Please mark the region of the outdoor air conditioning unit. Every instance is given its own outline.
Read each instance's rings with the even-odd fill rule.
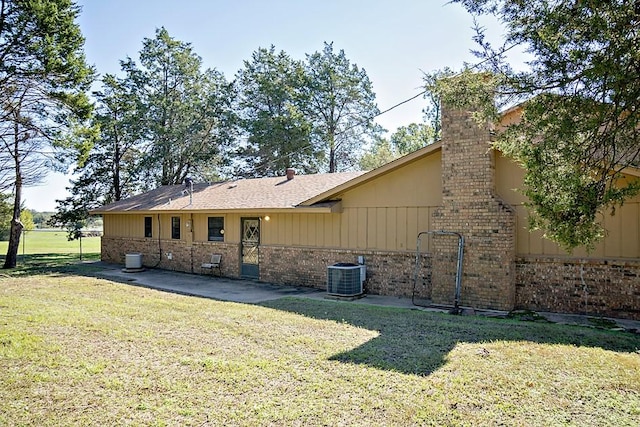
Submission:
[[[328,267],[327,290],[327,294],[338,296],[357,296],[363,294],[363,284],[366,274],[366,266],[348,263],[338,263]]]
[[[129,253],[125,255],[125,265],[126,269],[141,269],[142,267],[142,254],[140,253]]]

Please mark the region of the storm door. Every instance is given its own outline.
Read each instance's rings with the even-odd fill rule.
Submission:
[[[242,234],[241,239],[241,276],[259,279],[259,254],[260,232],[260,223],[259,218],[241,218],[241,230]]]

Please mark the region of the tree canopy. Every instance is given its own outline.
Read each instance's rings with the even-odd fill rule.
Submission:
[[[253,53],[251,61],[245,61],[243,69],[238,72],[236,83],[238,90],[241,122],[247,141],[239,150],[247,174],[254,176],[279,174],[287,167],[294,167],[304,172],[315,172],[323,170],[331,172],[354,168],[363,152],[362,147],[376,140],[382,129],[373,121],[378,112],[372,87],[365,70],[350,62],[343,50],[335,53],[332,43],[325,43],[323,51],[306,55],[306,61],[295,61],[282,51],[277,54],[273,45],[270,49],[262,48]]]
[[[139,65],[129,58],[121,63],[127,79],[134,84],[135,93],[138,97],[138,119],[144,128],[145,152],[144,166],[150,181],[160,185],[179,184],[187,177],[210,178],[216,174],[216,166],[220,164],[221,157],[232,140],[233,132],[232,85],[228,83],[222,73],[214,69],[202,70],[202,59],[192,51],[190,44],[173,39],[164,28],[159,28],[154,39],[144,39]]]
[[[313,143],[324,150],[328,163],[328,171],[332,172],[352,168],[356,164],[363,144],[373,141],[382,132],[382,128],[374,122],[375,116],[379,113],[371,83],[365,71],[349,61],[344,51],[334,52],[332,43],[325,43],[324,50],[306,56],[305,72],[307,81],[304,87],[305,103],[303,110],[313,127],[312,133]]]
[[[488,42],[484,28],[477,26],[475,39],[480,47],[476,53],[482,61],[473,70],[467,69],[456,78],[442,81],[436,85],[446,103],[459,106],[466,104],[478,108],[480,120],[495,119],[501,107],[522,102],[522,119],[497,136],[497,146],[520,163],[526,170],[524,193],[529,197],[531,226],[545,230],[545,235],[570,251],[577,246],[592,247],[605,233],[602,227],[602,215],[613,214],[616,207],[640,191],[640,181],[636,179],[623,180],[625,169],[640,165],[640,7],[637,1],[627,0],[606,1],[494,0],[452,0],[461,4],[473,15],[494,15],[505,27],[504,44],[497,47]],[[509,63],[505,53],[516,45],[521,47],[532,57],[525,71],[516,71]]]
[[[187,177],[203,180],[212,180],[219,177],[221,166],[234,137],[233,87],[219,71],[209,69],[203,70],[201,58],[194,53],[190,45],[172,38],[164,28],[159,28],[153,38],[144,38],[139,64],[129,57],[121,62],[123,77],[107,74],[101,79],[102,89],[93,94],[97,104],[94,125],[100,132],[85,162],[75,169],[76,176],[69,189],[72,195],[58,202],[57,213],[48,221],[52,225],[69,229],[69,239],[79,234],[79,226],[87,221],[90,210],[104,204],[120,200],[138,192],[154,188],[159,185],[181,184]]]
[[[302,99],[301,91],[305,81],[303,64],[299,61],[294,60],[284,51],[277,52],[273,45],[269,49],[261,48],[254,52],[250,61],[244,61],[244,68],[237,73],[236,84],[239,96],[238,105],[241,125],[247,138],[246,145],[239,147],[238,153],[242,161],[241,168],[245,170],[244,174],[252,176],[271,176],[281,174],[289,166],[303,172],[309,173],[318,171],[318,160],[319,154],[310,141],[311,124],[301,111]]]

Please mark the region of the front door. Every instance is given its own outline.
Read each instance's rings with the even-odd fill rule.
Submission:
[[[260,232],[260,222],[259,218],[241,218],[241,230],[242,234],[241,239],[241,276],[258,279],[259,277],[259,254]]]

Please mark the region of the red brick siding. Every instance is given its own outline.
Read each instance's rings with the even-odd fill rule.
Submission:
[[[313,287],[325,290],[327,278],[327,266],[340,262],[348,262],[357,263],[358,256],[363,256],[367,267],[367,277],[365,283],[365,289],[368,293],[398,296],[411,297],[413,292],[415,265],[415,254],[410,252],[396,252],[362,251],[300,247],[268,246],[261,245],[260,250],[260,280],[270,283]],[[139,252],[143,254],[143,266],[148,267],[195,273],[206,273],[200,269],[201,263],[209,260],[212,253],[222,253],[221,271],[224,277],[240,277],[239,245],[213,242],[194,242],[190,248],[179,241],[161,241],[162,259],[158,264],[158,241],[147,239],[115,238],[102,238],[102,260],[124,265],[126,253]],[[423,253],[418,276],[417,297],[430,299],[430,257]],[[173,256],[170,261],[167,256],[169,252]]]
[[[549,257],[527,257],[518,259],[516,265],[517,272],[516,287],[516,308],[531,310],[595,315],[640,320],[640,260],[599,260],[589,259],[585,260]]]
[[[102,261],[124,264],[126,253],[143,253],[143,266],[183,272],[201,273],[201,263],[209,262],[213,253],[222,254],[221,269],[222,275],[232,277],[239,277],[239,245],[220,242],[194,242],[190,247],[180,240],[160,240],[137,238],[124,238],[102,237]]]
[[[340,262],[357,263],[358,256],[363,256],[367,269],[365,286],[367,293],[397,296],[411,297],[413,291],[415,264],[415,254],[408,252],[398,252],[328,249],[297,247],[271,246],[260,246],[260,278],[264,281],[274,283],[308,286],[322,289],[326,288],[328,266]],[[424,254],[421,258],[423,267],[420,271],[417,290],[419,297],[430,298],[430,257]]]

